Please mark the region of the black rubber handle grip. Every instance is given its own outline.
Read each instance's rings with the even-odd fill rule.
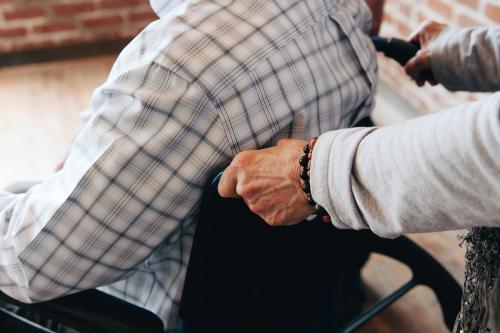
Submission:
[[[416,53],[420,50],[419,46],[397,38],[386,38],[378,36],[373,36],[372,39],[373,42],[377,51],[384,53],[384,55],[397,61],[401,66],[405,66],[408,61],[415,56]]]

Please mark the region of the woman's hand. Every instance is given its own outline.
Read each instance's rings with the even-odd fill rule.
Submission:
[[[420,46],[420,51],[413,58],[409,60],[405,67],[406,73],[414,80],[415,80],[418,86],[423,86],[427,81],[432,85],[438,84],[433,74],[431,64],[430,44],[436,39],[447,26],[447,25],[433,21],[426,21],[410,36],[409,41]]]
[[[303,147],[309,142],[302,140],[288,139],[279,141],[277,146],[261,150],[245,151],[236,155],[232,162],[222,175],[218,187],[219,194],[223,197],[242,198],[251,210],[265,220],[267,224],[274,226],[291,225],[299,223],[314,212],[314,208],[308,204],[306,195],[302,190],[302,184],[299,176],[301,168],[298,161],[303,152]]]

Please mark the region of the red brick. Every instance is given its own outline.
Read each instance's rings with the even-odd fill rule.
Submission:
[[[6,20],[13,20],[24,19],[33,18],[37,17],[44,16],[46,13],[45,9],[41,8],[29,8],[27,9],[18,9],[10,11],[6,11],[4,12],[4,16]]]
[[[53,46],[57,44],[53,41],[48,39],[43,39],[37,41],[21,44],[21,48],[24,49],[45,49]]]
[[[90,41],[88,40],[85,40],[80,37],[67,37],[69,38],[64,38],[60,40],[58,40],[57,44],[60,45],[67,45],[65,46],[72,45],[76,45],[88,42]],[[91,41],[94,41],[94,39],[89,40]]]
[[[462,27],[471,27],[484,25],[477,20],[467,15],[460,15],[458,18],[458,25]]]
[[[423,22],[429,19],[429,16],[421,12],[419,12],[418,15],[418,22]]]
[[[102,0],[100,7],[104,9],[123,8],[131,7],[134,6],[143,4],[146,2],[143,0]]]
[[[386,10],[384,13],[384,23],[389,22],[393,22],[395,21],[393,16],[389,13]]]
[[[408,17],[410,16],[412,9],[412,7],[408,4],[402,2],[398,2],[397,4],[398,5],[393,7],[397,9],[398,16],[399,16],[402,20],[403,16]]]
[[[149,11],[145,12],[131,13],[129,16],[130,20],[134,22],[137,21],[148,21],[150,22],[158,19],[158,17],[155,13],[151,11]]]
[[[90,28],[103,28],[114,25],[119,24],[123,22],[123,18],[120,16],[111,16],[109,17],[103,17],[91,19],[87,19],[83,21],[84,26]]]
[[[440,0],[429,0],[428,3],[429,7],[435,12],[448,19],[451,18],[453,12],[453,8],[449,5],[445,3]]]
[[[65,31],[74,30],[76,25],[72,22],[60,22],[58,23],[50,23],[34,26],[33,31],[37,33],[47,33]]]
[[[479,5],[479,0],[461,0],[461,2],[462,4],[467,6],[473,9],[477,9]]]
[[[69,15],[75,14],[92,11],[95,8],[93,3],[91,2],[82,2],[78,3],[58,4],[53,5],[53,10],[55,14],[60,15],[66,15],[71,14]]]
[[[485,11],[486,15],[494,21],[498,23],[500,22],[500,5],[488,4]]]
[[[0,37],[4,38],[5,37],[12,37],[23,36],[27,34],[26,30],[24,27],[20,27],[18,28],[14,28],[0,29]]]
[[[104,36],[106,40],[114,40],[119,39],[123,37],[123,32],[121,29],[115,30],[117,29],[111,29],[107,31],[106,32]]]

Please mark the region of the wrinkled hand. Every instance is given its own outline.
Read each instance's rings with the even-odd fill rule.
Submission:
[[[431,66],[430,45],[440,34],[447,26],[447,25],[433,21],[426,21],[410,36],[409,41],[420,46],[420,51],[413,58],[409,60],[405,67],[406,73],[414,80],[415,80],[418,86],[423,86],[427,81],[432,85],[438,84],[433,74]]]
[[[251,211],[257,214],[271,226],[293,225],[299,223],[314,212],[314,208],[307,203],[307,197],[303,192],[299,176],[300,168],[298,161],[303,152],[303,147],[309,142],[301,140],[288,139],[279,141],[277,146],[266,149],[242,152],[235,156],[232,162],[222,175],[218,187],[219,194],[223,197],[242,197]]]

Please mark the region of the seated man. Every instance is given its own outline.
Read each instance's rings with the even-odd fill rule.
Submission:
[[[342,1],[300,0],[207,1],[199,2],[184,0],[153,5],[160,17],[137,36],[120,54],[107,80],[93,95],[88,120],[74,141],[63,170],[23,194],[0,193],[0,291],[24,302],[37,302],[100,286],[110,293],[154,312],[162,319],[168,330],[179,329],[178,307],[196,223],[196,214],[203,188],[211,171],[229,163],[234,155],[243,150],[260,148],[277,143],[278,139],[291,137],[306,139],[326,131],[350,126],[371,112],[376,79],[375,51],[366,33],[371,29],[371,13],[363,0]]]

